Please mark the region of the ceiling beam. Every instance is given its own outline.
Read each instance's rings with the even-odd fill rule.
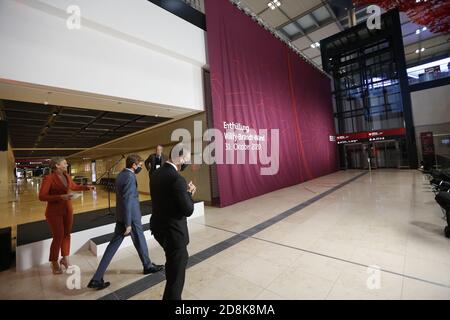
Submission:
[[[305,36],[312,42],[314,42],[303,29],[301,25],[296,21],[298,20],[292,20],[285,11],[281,9],[281,7],[278,8],[278,9],[284,16],[288,18],[290,22],[289,24],[292,23],[299,29],[303,36]],[[290,37],[289,37],[290,39],[292,38]],[[292,40],[291,41],[292,43]]]

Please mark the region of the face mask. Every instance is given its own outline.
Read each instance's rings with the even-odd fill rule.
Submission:
[[[183,171],[190,165],[186,164],[182,164],[180,168],[180,171]]]
[[[139,166],[135,169],[135,174],[139,174],[141,172],[142,168],[143,167]]]

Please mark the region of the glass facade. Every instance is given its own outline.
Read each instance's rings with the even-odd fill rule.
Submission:
[[[334,68],[338,71],[333,75],[335,80],[334,101],[334,111],[336,122],[337,134],[343,134],[404,127],[403,109],[400,86],[393,53],[390,49],[389,42],[385,40],[342,55]]]
[[[405,59],[398,12],[393,11],[382,16],[382,25],[380,29],[369,30],[364,23],[344,31],[321,42],[321,47],[324,70],[333,76],[333,99],[336,134],[349,137],[338,146],[340,156],[341,168],[394,167],[413,167],[418,158],[414,159],[415,141],[409,139],[413,130],[411,111],[411,104],[406,73]],[[395,136],[383,136],[376,139],[371,139],[370,133],[376,132],[382,136],[381,130],[406,128],[406,134]],[[359,138],[361,133],[367,133],[369,138]]]
[[[436,80],[450,77],[450,57],[446,57],[448,58],[438,60],[423,64],[408,68],[407,70],[409,82],[410,85],[415,84]]]

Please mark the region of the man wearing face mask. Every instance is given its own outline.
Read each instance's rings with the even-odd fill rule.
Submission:
[[[143,274],[155,273],[162,270],[163,266],[153,264],[149,258],[148,249],[142,226],[141,219],[142,215],[140,209],[139,196],[137,188],[137,183],[136,176],[142,169],[142,160],[140,156],[136,155],[129,155],[126,160],[126,168],[116,177],[116,225],[114,235],[107,248],[101,260],[96,272],[88,285],[89,288],[100,290],[107,287],[111,284],[103,280],[104,274],[113,257],[117,251],[126,236],[131,235],[132,240],[143,266]]]
[[[163,300],[181,300],[182,291],[184,286],[185,278],[185,273],[188,260],[187,246],[189,241],[187,222],[187,217],[191,216],[194,210],[194,203],[191,197],[196,193],[196,188],[191,181],[188,185],[185,180],[178,172],[186,168],[187,164],[190,160],[190,151],[179,144],[172,149],[170,155],[170,159],[158,170],[153,173],[151,181],[152,215],[150,222],[150,228],[155,238],[165,251],[166,261],[165,269],[166,273],[166,283]]]
[[[149,175],[149,177],[158,169],[163,166],[166,161],[166,158],[163,153],[163,146],[159,144],[156,148],[156,153],[150,155],[145,161],[145,167],[147,168]]]

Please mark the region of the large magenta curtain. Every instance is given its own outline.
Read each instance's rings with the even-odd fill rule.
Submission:
[[[210,66],[213,104],[213,126],[224,132],[223,123],[232,121],[246,124],[256,129],[280,129],[280,164],[278,174],[265,176],[260,174],[261,164],[225,164],[217,165],[217,175],[221,206],[225,206],[288,186],[334,172],[336,168],[336,143],[329,140],[335,133],[332,112],[330,81],[327,77],[303,60],[285,45],[235,7],[227,0],[206,0],[208,57]]]

